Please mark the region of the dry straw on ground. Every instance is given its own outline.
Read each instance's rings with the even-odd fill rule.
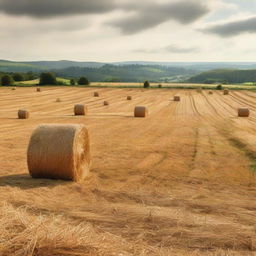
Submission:
[[[18,110],[18,118],[21,119],[28,119],[29,117],[29,112],[26,110]]]
[[[174,101],[179,102],[180,100],[180,96],[176,95],[175,97],[174,95]]]
[[[137,117],[146,117],[148,114],[148,109],[144,106],[136,106],[134,112],[134,116]]]
[[[127,100],[132,100],[132,96],[127,96]]]
[[[238,111],[238,117],[249,117],[250,113],[249,109],[247,108],[239,108]]]
[[[86,106],[82,104],[76,104],[74,107],[74,115],[86,115],[88,112],[88,110]]]
[[[43,178],[58,179],[78,181],[82,181],[89,174],[90,162],[90,144],[88,132],[85,126],[81,125],[54,125],[40,125],[33,133],[30,139],[27,154],[27,161],[30,174],[33,178]]]

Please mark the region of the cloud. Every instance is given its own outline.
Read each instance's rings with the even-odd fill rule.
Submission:
[[[209,12],[207,6],[199,2],[191,1],[182,1],[180,2],[176,2],[161,4],[150,2],[146,5],[142,6],[137,6],[136,12],[123,18],[110,22],[109,21],[109,25],[122,29],[120,30],[125,34],[133,34],[150,28],[155,27],[165,22],[170,20],[174,20],[182,24],[187,24],[191,23],[195,21],[204,15]]]
[[[169,52],[167,53],[181,54],[196,53],[200,52],[200,49],[196,47],[187,47],[175,45],[173,44],[174,45],[170,45],[163,47],[152,49],[135,49],[134,52],[141,53],[151,54],[164,53]]]
[[[29,16],[38,18],[56,16],[63,16],[79,14],[94,14],[108,12],[112,10],[116,7],[115,0],[0,0],[0,11],[6,14],[13,15],[18,15]]]
[[[180,54],[192,53],[196,53],[200,51],[200,49],[196,47],[182,47],[175,45],[170,45],[164,48],[164,50],[166,50],[168,52]]]
[[[253,17],[242,20],[229,22],[222,24],[218,24],[205,29],[201,30],[203,32],[216,34],[222,37],[229,37],[238,35],[244,33],[256,33],[256,17]]]

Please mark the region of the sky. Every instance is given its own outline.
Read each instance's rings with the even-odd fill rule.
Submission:
[[[239,61],[243,62],[256,61],[256,0],[0,0],[0,59],[4,59],[20,61],[45,60],[66,60],[107,62],[124,61],[211,62],[216,61]]]

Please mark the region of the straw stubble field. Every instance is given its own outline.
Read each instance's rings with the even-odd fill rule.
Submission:
[[[256,179],[253,173],[256,169],[256,93],[232,91],[229,96],[223,96],[222,92],[215,92],[210,96],[206,90],[202,93],[186,90],[99,89],[100,97],[93,97],[94,89],[72,88],[43,88],[42,92],[37,92],[32,88],[18,88],[14,91],[1,87],[0,92],[0,167],[0,255],[36,256],[112,255],[256,255]],[[40,124],[46,123],[76,124],[85,124],[90,132],[92,161],[91,174],[83,183],[75,183],[60,181],[33,179],[27,173],[26,152],[31,132]],[[146,118],[133,118],[133,110],[136,105],[148,106],[150,115]],[[87,104],[89,112],[87,116],[73,116],[73,108],[75,104]],[[237,118],[237,107],[249,107],[251,111],[251,118]],[[17,120],[17,109],[30,109],[30,118],[26,120]],[[178,94],[182,97],[180,102],[174,102],[173,97]],[[127,101],[127,95],[132,96],[133,101]],[[103,101],[108,101],[111,105],[103,106]],[[56,98],[60,98],[62,102],[56,102]]]

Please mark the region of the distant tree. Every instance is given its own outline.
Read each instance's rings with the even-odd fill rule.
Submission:
[[[75,84],[76,86],[76,81],[74,79],[70,79],[70,85],[74,86]]]
[[[144,88],[149,88],[150,86],[150,85],[149,81],[145,81],[144,84]]]
[[[24,81],[25,79],[23,74],[21,73],[14,73],[12,76],[12,77],[14,80],[15,81]]]
[[[220,84],[215,88],[218,90],[223,90],[223,86]]]
[[[37,74],[30,71],[31,72],[27,72],[25,75],[25,80],[26,80],[30,81],[28,80],[34,80],[38,78],[38,75]]]
[[[45,72],[40,75],[40,80],[39,84],[42,85],[55,85],[57,84],[57,80],[55,74],[54,74],[50,72]]]
[[[90,84],[89,80],[85,77],[80,77],[78,81],[78,85],[89,85]]]
[[[13,78],[9,75],[4,75],[3,77],[2,75],[1,81],[1,85],[8,86],[12,85],[14,81],[13,82]]]

